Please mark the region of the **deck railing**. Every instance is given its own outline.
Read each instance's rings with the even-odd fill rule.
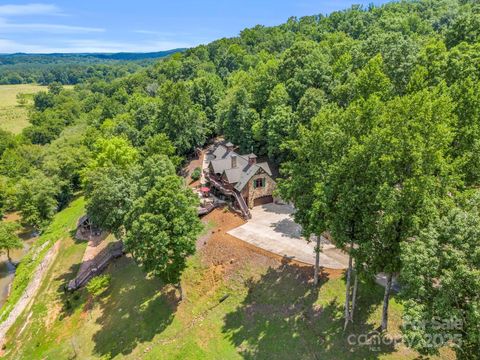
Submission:
[[[207,172],[204,173],[206,179],[217,189],[226,195],[233,196],[240,208],[242,214],[246,219],[250,219],[251,215],[248,206],[243,198],[240,193],[233,189],[226,188],[222,182],[216,179]]]
[[[68,286],[68,290],[72,291],[77,289],[83,286],[93,277],[99,274],[108,264],[111,260],[119,257],[123,255],[123,244],[120,240],[111,246],[105,249],[105,252],[98,255],[93,259],[91,264],[85,269],[81,273],[77,274],[77,277],[69,282]]]

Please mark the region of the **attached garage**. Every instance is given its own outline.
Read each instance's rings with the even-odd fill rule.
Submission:
[[[270,203],[274,202],[273,201],[273,196],[271,195],[267,195],[269,196],[264,196],[254,199],[254,206],[258,206]]]

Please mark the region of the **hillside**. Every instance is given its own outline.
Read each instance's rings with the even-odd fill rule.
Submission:
[[[348,345],[347,336],[342,334],[342,305],[344,294],[344,281],[340,273],[326,273],[318,291],[312,291],[309,281],[311,269],[294,264],[286,265],[277,259],[245,247],[240,241],[228,236],[225,231],[243,221],[234,215],[218,210],[205,218],[211,230],[203,239],[206,245],[191,259],[182,280],[185,288],[186,300],[178,302],[178,291],[153,278],[147,278],[130,257],[117,260],[106,272],[112,276],[111,288],[100,299],[94,300],[83,290],[78,294],[66,296],[60,289],[74,274],[84,247],[68,238],[62,240],[62,257],[57,260],[33,308],[23,316],[9,335],[10,341],[5,351],[6,358],[47,359],[87,358],[164,359],[180,358],[185,359],[237,359],[244,358],[267,359],[309,359],[317,357],[324,359],[363,359],[372,352],[370,347],[353,347]],[[378,325],[382,290],[379,285],[365,284],[359,297],[360,326],[353,331],[356,335],[371,331]],[[404,347],[396,348],[384,346],[374,352],[380,359],[414,359],[417,355]],[[392,334],[397,333],[401,309],[400,304],[392,303]],[[452,358],[445,351],[443,359]],[[227,294],[227,300],[218,302]]]
[[[17,136],[0,131],[0,213],[18,211],[24,223],[43,231],[82,193],[94,233],[100,230],[122,239],[127,253],[92,282],[105,293],[82,289],[70,295],[63,288],[75,275],[86,243],[60,235],[63,256],[58,257],[30,312],[25,312],[9,333],[5,351],[10,358],[211,358],[444,359],[477,360],[480,347],[479,279],[480,197],[480,6],[477,1],[443,0],[406,1],[366,7],[357,6],[330,14],[291,18],[279,26],[246,28],[237,37],[220,39],[141,66],[94,64],[80,84],[69,90],[56,83],[37,95],[29,113],[30,125]],[[280,238],[310,239],[310,266],[294,262],[287,246],[274,257],[266,245],[264,251],[233,238],[226,231],[244,222],[225,207],[200,218],[201,202],[212,193],[235,209],[270,201],[276,199],[294,206],[293,218],[257,222]],[[321,267],[322,235],[342,254],[342,271]],[[208,174],[209,182],[197,178],[206,148],[220,142],[226,145]],[[260,245],[268,232],[251,231],[244,237],[253,236]],[[283,230],[301,225],[301,229],[287,236]],[[85,72],[79,68],[74,73],[75,82]],[[243,211],[248,226],[257,224]],[[59,77],[71,73],[60,66]]]

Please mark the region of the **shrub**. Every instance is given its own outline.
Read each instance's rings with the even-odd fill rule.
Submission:
[[[198,167],[194,169],[191,175],[191,179],[194,181],[196,181],[200,179],[201,175],[201,169],[202,168]]]
[[[105,292],[108,288],[109,287],[111,278],[110,275],[100,275],[91,279],[88,283],[86,287],[88,292],[93,296],[96,297],[100,295]]]

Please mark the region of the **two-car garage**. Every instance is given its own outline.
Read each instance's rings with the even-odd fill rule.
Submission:
[[[273,197],[272,195],[268,195],[266,196],[259,197],[255,199],[254,200],[254,206],[258,206],[270,203],[274,202],[273,201]]]

